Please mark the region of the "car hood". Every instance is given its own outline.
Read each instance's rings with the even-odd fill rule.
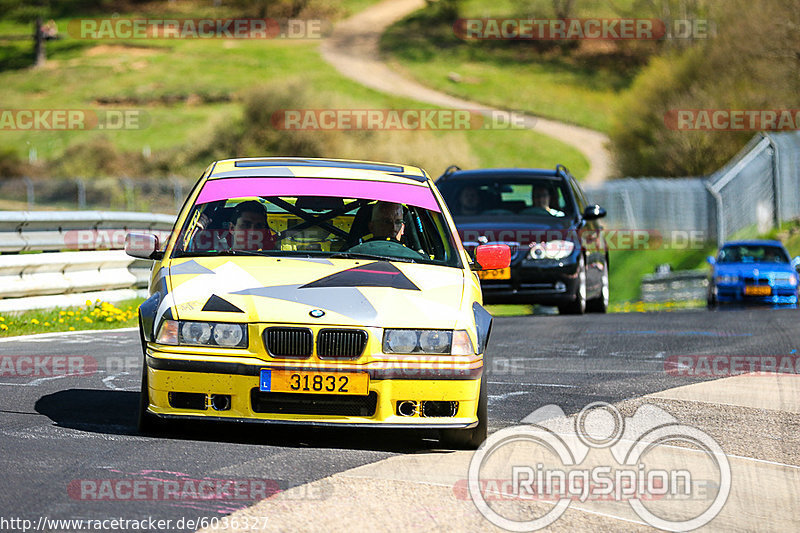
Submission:
[[[477,242],[479,237],[485,237],[488,242],[518,242],[523,245],[544,240],[564,239],[569,237],[573,228],[571,224],[573,220],[566,218],[554,219],[543,222],[539,216],[525,221],[485,220],[475,221],[474,219],[456,220],[457,230],[463,242]]]
[[[739,262],[735,263],[718,263],[715,267],[715,275],[722,275],[748,277],[767,276],[772,273],[785,273],[787,274],[796,273],[795,269],[789,263],[744,263]]]
[[[458,268],[383,261],[360,260],[259,257],[223,257],[195,258],[174,259],[169,266],[168,294],[163,298],[163,309],[170,307],[174,317],[183,320],[196,320],[328,325],[349,325],[369,327],[422,327],[452,330],[459,315],[465,282],[463,271]]]

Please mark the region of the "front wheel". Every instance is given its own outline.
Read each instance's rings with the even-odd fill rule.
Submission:
[[[601,313],[606,313],[609,305],[609,279],[607,262],[605,263],[601,282],[601,292],[598,297],[588,300],[586,305],[586,309],[588,312]]]
[[[461,449],[477,449],[486,440],[488,432],[488,395],[485,375],[481,380],[477,412],[478,422],[477,426],[467,429],[450,429],[440,430],[440,441],[446,446],[450,448]]]
[[[568,304],[558,306],[559,312],[561,314],[574,314],[581,315],[585,313],[586,309],[586,300],[587,286],[585,263],[583,257],[580,257],[578,264],[578,284],[575,295],[574,300]]]

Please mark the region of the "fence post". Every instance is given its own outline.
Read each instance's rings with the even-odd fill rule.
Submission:
[[[123,178],[122,181],[125,189],[126,209],[133,212],[135,206],[134,205],[135,201],[134,194],[134,185],[131,179],[127,178]]]
[[[779,173],[779,150],[771,134],[764,132],[762,134],[769,142],[772,153],[771,162],[772,160],[772,183],[774,202],[773,207],[774,227],[779,228],[783,218],[781,204],[781,190],[782,178]]]
[[[704,184],[709,193],[715,201],[715,209],[716,243],[718,247],[721,246],[725,239],[724,214],[723,200],[719,192],[714,189],[709,180],[705,180]]]
[[[24,177],[23,179],[25,183],[26,187],[27,204],[29,208],[33,207],[35,203],[35,194],[33,181],[28,177]]]
[[[78,208],[81,209],[86,209],[86,189],[84,180],[79,178],[76,179]]]

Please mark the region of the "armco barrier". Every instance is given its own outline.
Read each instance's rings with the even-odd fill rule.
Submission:
[[[707,296],[708,280],[708,272],[701,271],[678,271],[663,275],[653,274],[644,276],[641,282],[641,300],[645,302],[658,302],[704,300]]]
[[[143,295],[147,286],[151,261],[135,259],[123,252],[125,236],[129,231],[153,232],[165,238],[175,221],[174,216],[157,214],[84,211],[80,212],[0,212],[0,252],[5,252],[0,255],[0,312],[18,311],[59,306],[80,305],[87,299],[94,300],[117,301]],[[14,252],[43,252],[39,253],[18,253]]]
[[[174,224],[175,217],[170,215],[143,213],[90,211],[68,212],[46,212],[24,211],[22,212],[0,212],[0,252],[43,251],[117,249],[124,248],[124,237],[127,232],[132,231],[169,232]]]

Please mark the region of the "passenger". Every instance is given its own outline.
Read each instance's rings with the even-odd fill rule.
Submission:
[[[466,216],[472,216],[480,214],[481,210],[480,208],[481,200],[479,192],[475,186],[467,185],[460,190],[459,197],[459,210],[458,214]]]
[[[269,224],[266,210],[260,202],[253,200],[240,203],[236,206],[232,220],[229,224],[229,249],[254,251],[261,250],[272,250],[275,246],[275,240]]]

